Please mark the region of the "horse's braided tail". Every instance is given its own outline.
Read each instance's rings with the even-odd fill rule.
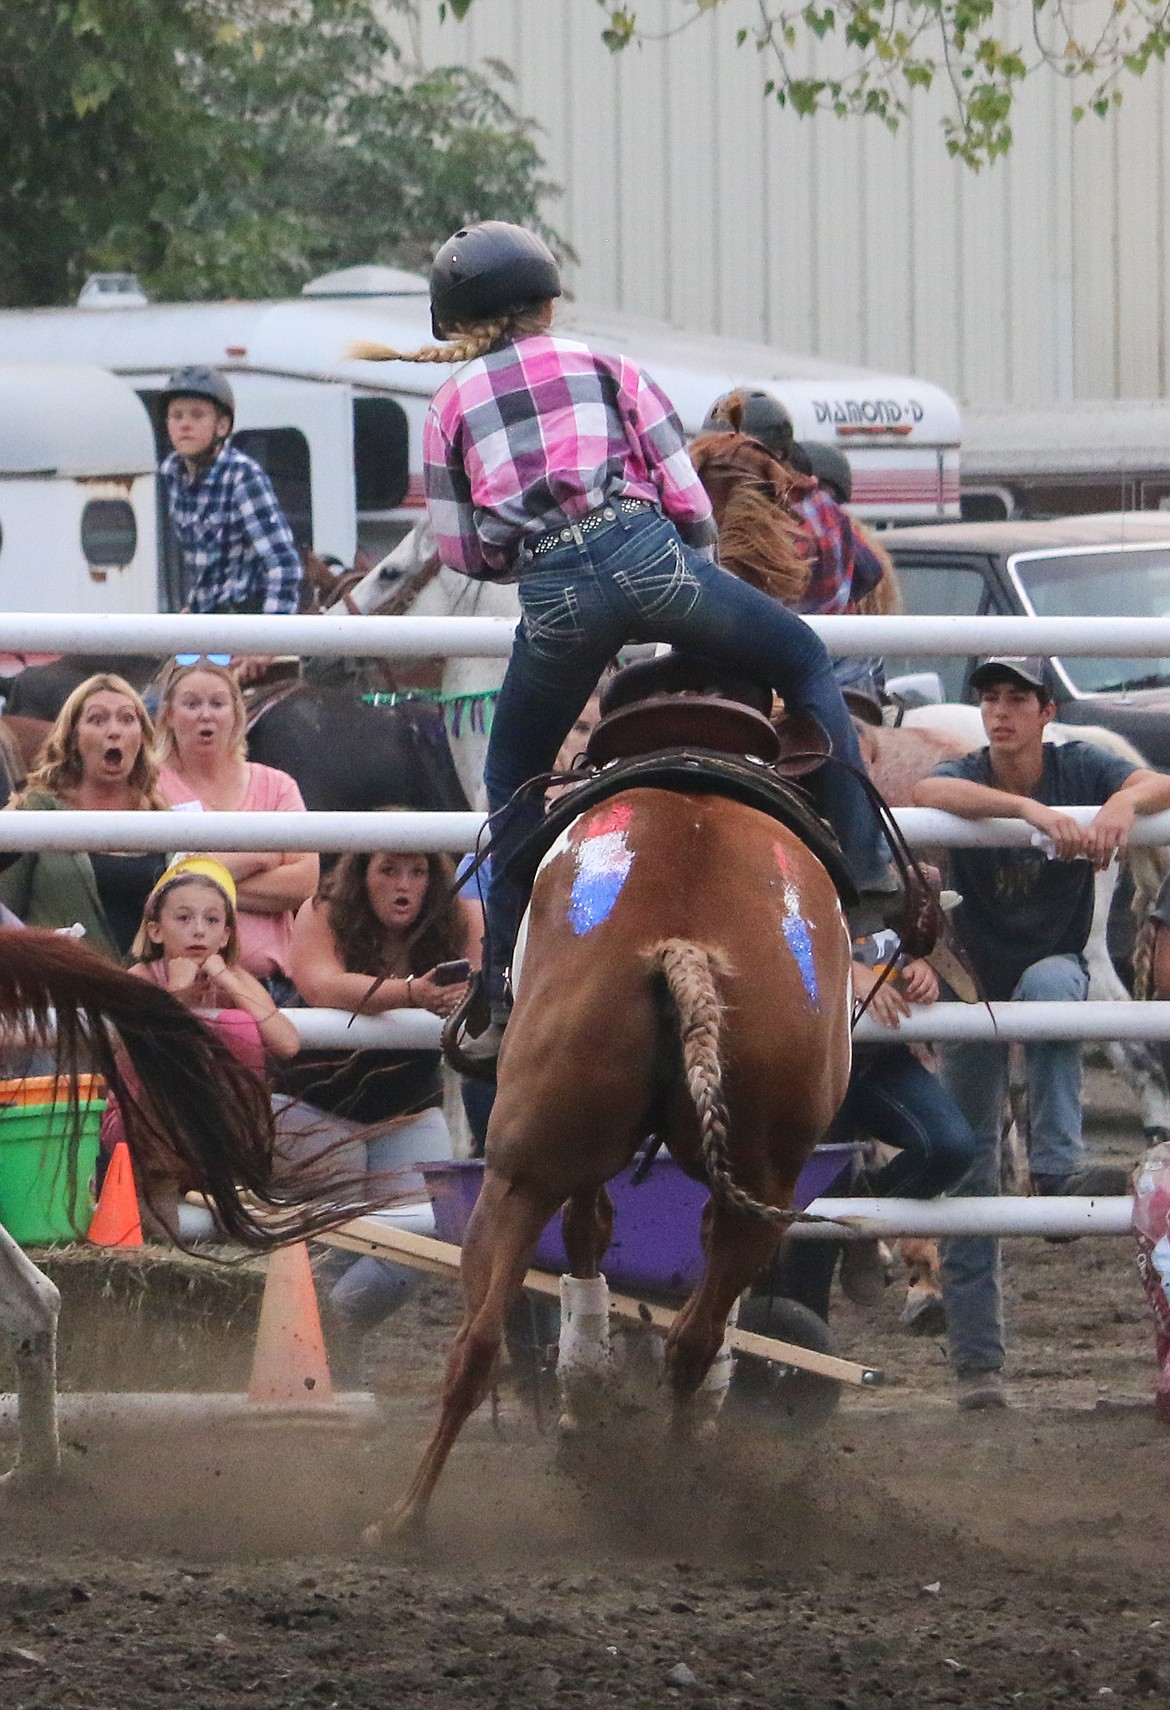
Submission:
[[[729,1117],[723,1091],[721,1045],[724,1005],[717,982],[723,959],[718,954],[686,940],[672,938],[654,947],[650,966],[661,969],[676,1007],[686,1084],[699,1119],[703,1160],[713,1196],[751,1215],[788,1224],[795,1215],[757,1200],[733,1179],[729,1151]]]

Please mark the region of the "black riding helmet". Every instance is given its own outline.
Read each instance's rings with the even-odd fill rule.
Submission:
[[[712,405],[703,424],[703,432],[715,432],[727,429],[744,433],[758,440],[781,459],[785,458],[793,443],[794,427],[790,414],[779,400],[764,390],[741,388],[723,395]]]
[[[433,334],[440,339],[452,325],[473,323],[513,313],[562,294],[558,265],[549,247],[534,233],[520,225],[492,219],[458,230],[437,252],[431,269],[430,294]]]
[[[235,404],[232,388],[223,374],[209,367],[196,365],[182,368],[171,374],[160,396],[160,404],[164,417],[171,401],[181,397],[196,397],[212,402],[234,422]]]
[[[848,504],[852,495],[852,471],[847,457],[835,446],[819,442],[800,442],[812,472],[822,485],[829,489],[839,504]]]

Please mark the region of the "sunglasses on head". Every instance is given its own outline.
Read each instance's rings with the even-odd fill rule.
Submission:
[[[219,653],[186,653],[174,655],[174,663],[180,667],[188,667],[204,661],[223,667],[230,666],[232,659],[232,655]]]

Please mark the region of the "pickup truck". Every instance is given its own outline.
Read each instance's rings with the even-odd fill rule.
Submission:
[[[1170,515],[1154,512],[1101,514],[1041,521],[963,523],[888,530],[879,537],[896,565],[907,615],[1170,616]],[[1100,725],[1122,734],[1156,767],[1170,771],[1170,658],[1053,658],[1061,722]],[[974,657],[902,658],[886,655],[887,679],[936,671],[945,701],[967,700]]]

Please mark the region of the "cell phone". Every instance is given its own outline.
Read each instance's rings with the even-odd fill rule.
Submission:
[[[470,974],[470,964],[467,959],[449,961],[438,965],[433,971],[430,977],[434,985],[445,986],[465,982]]]

